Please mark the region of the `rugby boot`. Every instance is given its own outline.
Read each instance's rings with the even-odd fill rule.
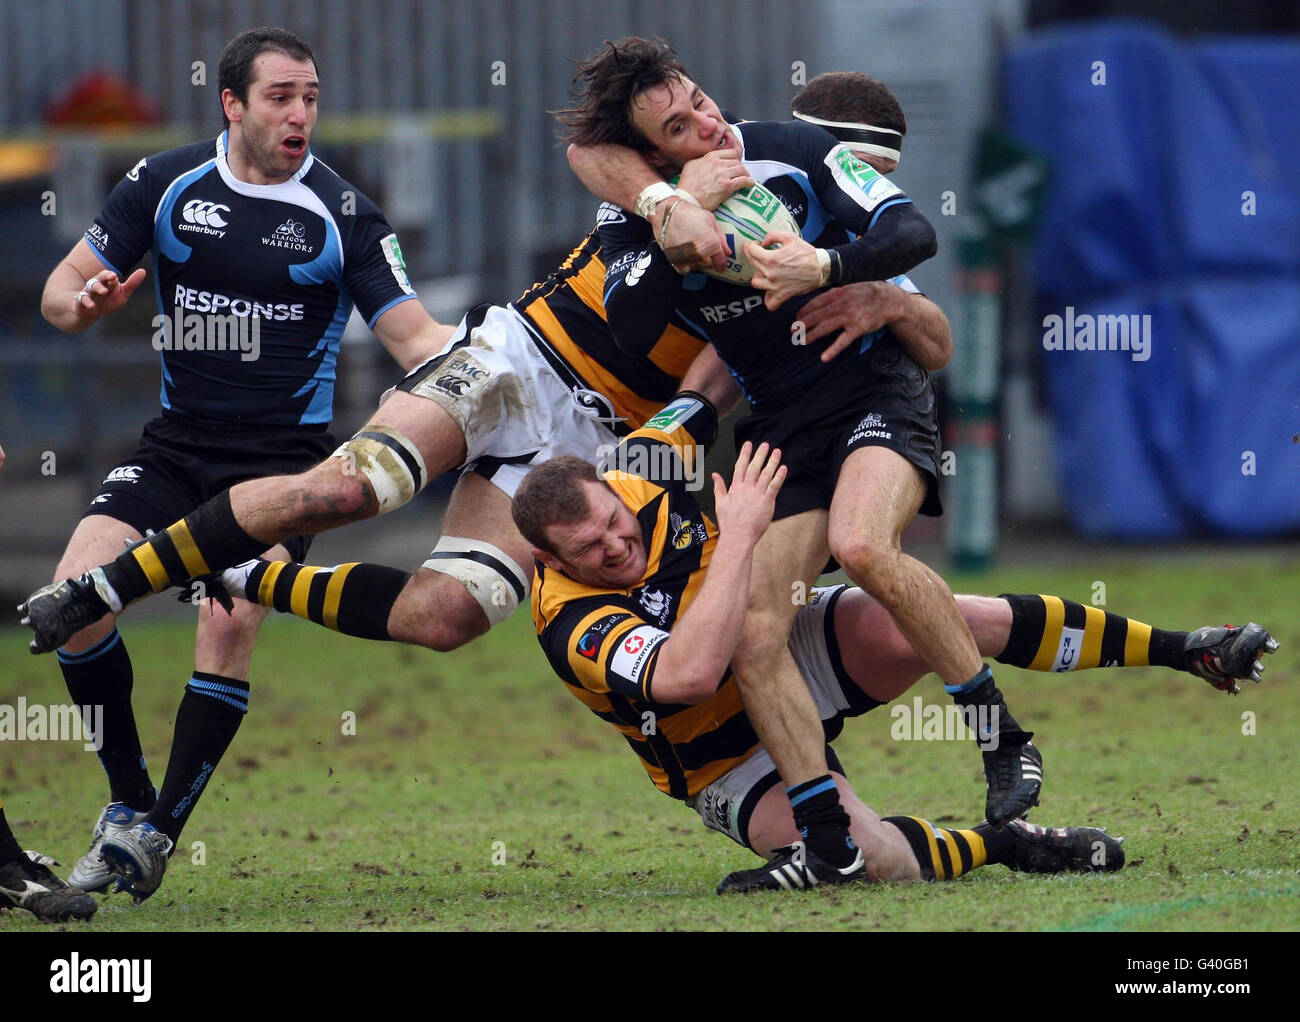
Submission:
[[[57,864],[52,858],[27,850],[21,858],[0,867],[0,907],[11,906],[31,911],[41,921],[62,922],[72,919],[89,919],[97,910],[97,902],[90,895],[63,882],[48,867]]]
[[[161,884],[174,844],[169,837],[146,822],[106,837],[101,847],[101,856],[118,877],[117,890],[131,894],[137,904],[151,896]]]
[[[1208,683],[1217,690],[1235,694],[1240,693],[1237,679],[1247,679],[1260,683],[1264,667],[1261,656],[1274,653],[1280,646],[1262,626],[1252,622],[1244,626],[1202,627],[1190,633],[1185,642],[1183,652],[1185,669]]]
[[[30,627],[34,633],[28,649],[34,654],[50,652],[62,646],[76,634],[111,612],[111,608],[101,592],[101,587],[108,587],[101,568],[96,568],[75,579],[67,579],[47,585],[35,591],[16,609],[24,615],[21,623]]]
[[[845,868],[833,867],[800,841],[774,850],[773,857],[765,866],[731,873],[721,881],[717,888],[717,894],[746,893],[759,890],[798,890],[809,889],[820,884],[842,884],[868,881],[869,877],[862,852],[858,848],[853,862]]]
[[[1103,828],[1081,827],[1050,828],[1035,826],[1022,819],[1015,819],[1006,824],[1005,830],[1014,840],[1013,860],[1005,864],[1012,870],[1031,873],[1090,872],[1113,871],[1123,868],[1125,860],[1122,837],[1110,837]]]
[[[101,858],[101,847],[104,839],[127,829],[143,821],[147,815],[147,810],[136,810],[120,802],[110,804],[103,809],[92,831],[92,840],[87,852],[78,860],[68,878],[69,885],[84,891],[97,893],[106,891],[115,879],[115,873]]]
[[[985,814],[988,822],[998,829],[1009,820],[1025,816],[1032,807],[1037,805],[1043,779],[1042,757],[1038,749],[1027,739],[1019,744],[1011,743],[1001,744],[996,750],[982,752],[987,788]]]

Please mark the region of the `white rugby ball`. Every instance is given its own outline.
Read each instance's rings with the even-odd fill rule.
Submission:
[[[718,279],[748,286],[756,269],[744,255],[742,248],[746,241],[760,242],[772,230],[785,230],[797,235],[801,232],[797,222],[775,194],[760,184],[732,193],[714,212],[714,217],[732,251],[725,270],[705,270],[707,274]]]

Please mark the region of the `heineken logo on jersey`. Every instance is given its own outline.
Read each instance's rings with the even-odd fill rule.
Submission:
[[[833,174],[842,186],[849,184],[855,186],[863,192],[872,207],[892,195],[901,193],[896,187],[870,166],[856,157],[851,151],[843,147],[837,147],[827,158],[826,162],[830,163]]]
[[[689,413],[695,409],[696,403],[687,397],[673,402],[666,406],[657,413],[646,423],[645,428],[669,432],[675,424],[685,419]]]
[[[263,236],[260,241],[264,246],[311,254],[315,246],[306,243],[306,228],[304,224],[289,217],[269,236]]]
[[[415,291],[410,283],[403,255],[396,234],[390,234],[381,241],[381,248],[398,284],[407,294],[414,295]]]

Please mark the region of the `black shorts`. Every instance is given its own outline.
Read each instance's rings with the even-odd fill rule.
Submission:
[[[237,483],[253,478],[301,472],[319,463],[337,447],[336,441],[325,429],[229,425],[200,426],[166,415],[146,423],[138,449],[109,472],[82,517],[103,514],[128,524],[141,533],[163,530],[202,504]],[[312,538],[300,535],[284,542],[295,562],[304,559]]]
[[[919,513],[933,517],[943,513],[938,491],[938,460],[941,449],[935,393],[928,374],[891,339],[883,339],[852,363],[852,371],[835,374],[822,386],[780,411],[769,414],[754,413],[739,422],[734,433],[737,449],[747,440],[756,446],[763,441],[782,449],[782,462],[787,468],[787,478],[777,497],[774,521],[817,508],[829,509],[841,468],[848,455],[860,447],[879,446],[893,450],[917,467],[926,479],[927,491]]]

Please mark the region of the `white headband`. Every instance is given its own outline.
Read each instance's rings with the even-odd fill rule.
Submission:
[[[824,127],[842,142],[871,154],[896,161],[900,160],[903,135],[897,131],[856,122],[844,122],[827,120],[797,112],[792,115],[798,119]]]

